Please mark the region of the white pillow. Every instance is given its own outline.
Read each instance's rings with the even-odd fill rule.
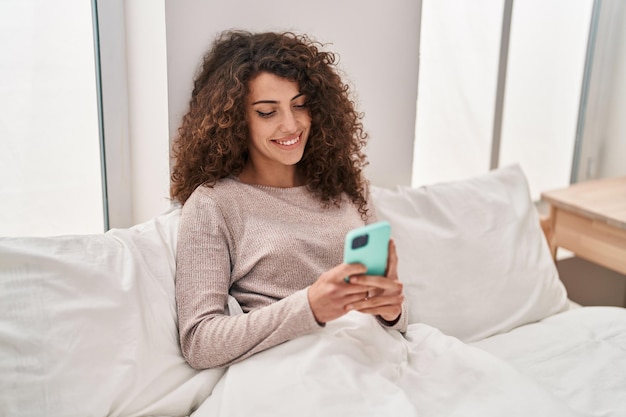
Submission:
[[[85,236],[66,236],[43,238],[0,238],[0,415],[41,416],[80,416],[189,415],[208,395],[224,370],[195,371],[185,362],[179,349],[174,288],[175,248],[180,209],[173,210],[134,228],[112,230],[105,234]]]
[[[424,323],[436,327],[446,334],[457,337],[464,341],[475,341],[554,314],[567,309],[567,293],[560,280],[541,229],[537,212],[530,198],[526,179],[520,167],[515,164],[469,180],[436,184],[419,188],[399,187],[394,190],[372,187],[372,199],[379,218],[390,222],[399,257],[398,273],[405,286],[410,323]]]

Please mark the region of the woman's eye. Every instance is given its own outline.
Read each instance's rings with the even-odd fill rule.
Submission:
[[[275,111],[267,112],[263,112],[258,110],[256,111],[259,116],[265,118],[269,117],[275,113]]]
[[[293,106],[294,108],[299,109],[306,109],[308,107],[306,103],[301,103],[303,104],[297,104]]]

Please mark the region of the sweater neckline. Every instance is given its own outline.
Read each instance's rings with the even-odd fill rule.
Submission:
[[[257,184],[252,184],[241,181],[238,176],[230,175],[228,178],[239,184],[243,186],[255,188],[268,191],[284,193],[295,193],[305,191],[307,191],[307,187],[306,185],[291,187],[277,187],[265,185]]]

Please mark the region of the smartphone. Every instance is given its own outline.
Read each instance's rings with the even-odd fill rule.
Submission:
[[[382,221],[354,229],[347,233],[345,238],[344,253],[344,262],[349,264],[356,263],[360,263],[366,266],[368,275],[384,275],[387,268],[388,248],[391,232],[391,226],[387,221]]]

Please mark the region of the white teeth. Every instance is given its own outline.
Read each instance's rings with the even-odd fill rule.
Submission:
[[[285,141],[279,141],[277,140],[276,142],[281,145],[287,146],[292,145],[298,142],[300,138],[299,137],[299,136],[291,140]]]

